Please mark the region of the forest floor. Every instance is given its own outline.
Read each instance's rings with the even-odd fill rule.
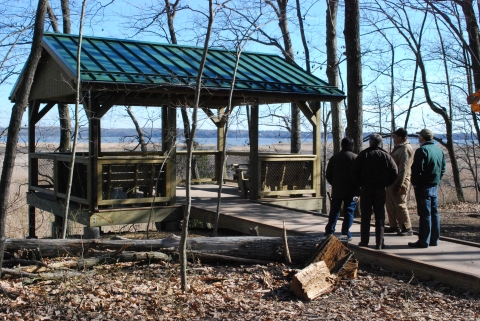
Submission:
[[[441,228],[441,236],[463,240],[478,243],[480,243],[480,208],[478,204],[463,203],[461,204],[442,205],[439,210],[440,214]],[[413,229],[418,231],[418,216],[416,212],[416,208],[412,208],[410,213]]]
[[[183,293],[180,282],[178,258],[170,262],[142,263],[122,263],[97,267],[78,276],[45,281],[39,280],[2,278],[0,285],[4,292],[0,296],[0,320],[370,320],[480,320],[480,294],[467,292],[435,281],[418,279],[414,275],[396,273],[380,267],[361,262],[357,279],[343,280],[336,290],[309,303],[298,299],[290,290],[289,279],[286,275],[290,269],[303,267],[275,263],[264,265],[207,264],[199,261],[189,263],[188,274],[189,291]],[[475,205],[452,205],[441,209],[442,235],[480,243],[480,216]],[[191,229],[190,237],[208,236],[211,231]],[[124,238],[146,238],[143,232],[121,234]],[[172,233],[151,231],[150,238],[164,238]],[[415,230],[418,225],[418,217],[412,208],[412,222]],[[223,235],[230,235],[228,231],[219,231]]]

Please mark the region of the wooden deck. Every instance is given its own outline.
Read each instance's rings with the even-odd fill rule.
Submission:
[[[385,234],[385,242],[390,248],[385,250],[375,250],[374,226],[371,230],[370,247],[364,248],[356,246],[360,240],[360,226],[359,221],[355,221],[351,229],[353,241],[347,245],[353,250],[356,258],[363,263],[370,263],[384,267],[393,271],[413,273],[414,277],[433,279],[470,291],[480,292],[480,244],[455,240],[442,237],[437,247],[430,247],[426,249],[416,249],[408,247],[408,242],[417,241],[417,235],[402,237],[391,234]],[[240,198],[238,187],[223,185],[222,190],[221,214],[218,227],[228,228],[246,233],[252,228],[257,226],[261,236],[280,236],[283,231],[283,222],[285,222],[289,236],[316,233],[323,233],[328,220],[328,216],[314,211],[298,210],[280,206],[267,205],[267,202],[254,202]],[[197,219],[208,222],[213,222],[217,204],[217,194],[218,186],[212,185],[197,185],[192,187],[192,207],[191,218]],[[184,188],[178,188],[177,195],[179,204],[185,204],[185,192]],[[340,219],[336,227],[338,232],[341,225]]]

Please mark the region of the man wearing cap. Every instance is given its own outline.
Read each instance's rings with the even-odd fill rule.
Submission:
[[[442,150],[434,144],[433,139],[434,135],[430,129],[423,129],[418,133],[420,146],[415,152],[412,167],[411,182],[414,188],[415,196],[417,204],[417,212],[419,216],[419,233],[417,242],[409,242],[408,245],[415,248],[426,248],[430,246],[437,246],[440,235],[440,216],[438,212],[438,202],[437,193],[438,185],[445,172],[446,166],[445,156]]]
[[[394,183],[391,186],[387,187],[386,196],[386,206],[390,227],[385,229],[384,233],[396,233],[400,236],[409,236],[413,235],[412,227],[407,204],[407,193],[410,183],[411,167],[413,160],[414,151],[409,142],[407,136],[407,131],[403,128],[399,128],[391,134],[395,145],[391,155],[397,165],[398,171],[398,176]]]
[[[371,134],[369,140],[369,147],[361,151],[353,163],[352,168],[352,176],[356,184],[361,187],[360,196],[361,222],[360,230],[361,238],[359,246],[368,247],[370,236],[370,226],[372,211],[373,210],[375,217],[375,231],[376,249],[385,249],[384,239],[385,206],[386,196],[386,187],[391,185],[396,179],[398,175],[397,167],[394,161],[387,151],[382,148],[382,136],[378,134]]]

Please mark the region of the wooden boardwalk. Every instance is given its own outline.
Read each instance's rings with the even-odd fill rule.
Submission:
[[[410,248],[407,244],[417,240],[417,236],[397,236],[393,234],[385,234],[385,242],[390,248],[383,250],[375,250],[374,226],[371,227],[370,248],[356,246],[360,240],[360,226],[359,221],[355,221],[351,229],[354,240],[347,245],[353,251],[356,258],[362,263],[370,263],[384,267],[393,271],[413,273],[414,277],[431,278],[470,291],[480,292],[480,244],[455,240],[442,237],[438,246],[425,249]],[[326,215],[313,212],[290,209],[284,207],[272,206],[239,198],[238,187],[224,185],[222,189],[221,214],[219,222],[219,226],[247,233],[250,228],[258,227],[261,236],[281,236],[284,221],[289,236],[317,233],[323,233],[328,220]],[[192,208],[191,217],[208,222],[213,222],[217,204],[217,185],[198,185],[192,187]],[[180,187],[177,191],[178,204],[185,204],[185,190]],[[338,220],[336,236],[338,236],[342,221]]]

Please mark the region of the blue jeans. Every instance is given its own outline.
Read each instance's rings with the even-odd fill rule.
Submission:
[[[349,230],[353,223],[355,209],[357,203],[351,198],[344,199],[338,198],[332,198],[330,204],[329,220],[325,228],[325,235],[333,234],[335,231],[335,227],[340,214],[341,206],[343,201],[344,207],[343,211],[344,217],[341,231],[342,235],[347,235],[350,239],[351,235],[350,230]]]
[[[418,186],[414,189],[417,206],[417,212],[419,216],[419,238],[418,242],[423,245],[437,245],[440,235],[440,216],[438,210],[437,186],[429,187],[422,187]]]

